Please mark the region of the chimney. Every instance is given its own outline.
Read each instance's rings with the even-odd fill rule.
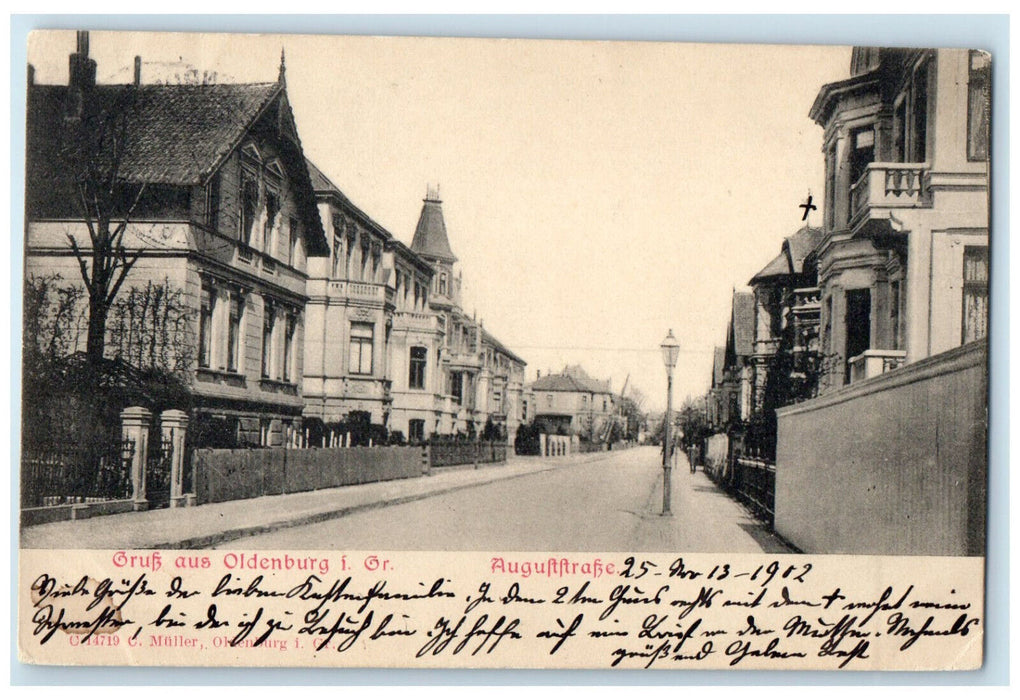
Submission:
[[[536,371],[536,379],[542,378],[541,377],[541,371],[542,370],[538,369]]]
[[[141,76],[142,62],[140,56],[134,56],[134,66],[133,83],[136,87],[140,86],[141,82]]]
[[[96,62],[89,58],[89,31],[77,31],[77,51],[69,56],[69,87],[83,89],[95,86],[96,78]]]
[[[34,86],[35,71],[34,66],[28,63],[27,70],[27,82],[28,86]]]

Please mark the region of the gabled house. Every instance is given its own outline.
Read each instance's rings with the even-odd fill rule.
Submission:
[[[825,189],[823,236],[815,252],[820,293],[821,355],[833,358],[827,389],[835,389],[984,337],[987,332],[988,290],[988,180],[990,57],[985,52],[954,49],[887,49],[854,47],[849,78],[822,86],[810,110],[810,117],[824,129]]]
[[[114,187],[137,200],[123,235],[126,251],[139,257],[126,278],[107,326],[105,355],[142,363],[159,363],[167,351],[185,359],[174,367],[195,399],[189,434],[196,446],[280,445],[298,442],[303,404],[301,385],[308,259],[329,254],[287,94],[283,60],[275,83],[197,85],[143,84],[138,58],[132,84],[96,84],[96,63],[88,56],[88,34],[80,31],[67,85],[33,84],[28,84],[25,270],[27,277],[57,275],[64,285],[82,285],[79,263],[87,265],[92,245],[69,158],[68,140],[73,132],[94,136],[92,118],[99,115],[115,126],[103,148],[90,155],[103,165],[115,161]],[[146,311],[142,302],[152,290],[179,300],[181,307],[173,322],[173,348],[165,347],[167,340],[138,325]],[[79,309],[75,350],[84,347],[85,310]],[[136,352],[140,337],[148,343],[145,357]]]
[[[598,380],[589,376],[580,365],[566,366],[562,372],[538,377],[530,386],[534,404],[534,420],[546,434],[577,435],[594,442],[604,441],[616,416],[617,402],[611,388],[611,382]]]

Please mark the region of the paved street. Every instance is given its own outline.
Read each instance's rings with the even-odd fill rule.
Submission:
[[[378,508],[326,521],[221,543],[220,548],[410,549],[607,551],[782,552],[789,550],[753,519],[746,510],[722,492],[700,471],[692,476],[682,456],[673,477],[673,518],[661,518],[662,473],[658,448],[646,447],[605,455],[591,461],[568,461],[556,468],[440,494],[412,502]]]

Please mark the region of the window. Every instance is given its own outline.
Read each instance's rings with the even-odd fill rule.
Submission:
[[[416,389],[425,389],[425,376],[427,352],[426,347],[416,347],[410,348],[409,383],[408,381],[409,388]]]
[[[893,125],[893,162],[904,163],[906,156],[906,105],[907,101],[905,97],[898,102],[894,110]]]
[[[213,230],[218,230],[220,201],[220,176],[217,171],[210,179],[206,188],[206,201],[205,220],[208,227]]]
[[[968,160],[984,160],[988,158],[989,129],[990,119],[990,55],[981,51],[969,51],[968,97]]]
[[[832,297],[828,296],[825,300],[823,338],[825,350],[827,354],[831,354],[833,350],[832,333]]]
[[[231,372],[239,372],[242,354],[241,350],[243,345],[242,321],[244,305],[243,297],[237,292],[231,292],[230,297],[230,304],[227,345],[227,370]]]
[[[408,425],[408,437],[411,442],[420,442],[424,440],[424,425],[425,421],[422,419],[410,419]]]
[[[845,317],[846,339],[846,379],[849,383],[850,375],[850,360],[858,356],[871,347],[871,290],[867,288],[860,289],[846,290],[846,313]]]
[[[271,447],[272,427],[272,421],[268,418],[260,418],[260,441],[259,443],[261,447]]]
[[[967,343],[987,336],[988,294],[988,248],[984,246],[966,246],[964,250],[963,263],[963,317],[962,342]]]
[[[450,376],[450,393],[453,397],[455,402],[459,405],[463,402],[463,374],[460,372],[453,372]]]
[[[211,286],[203,285],[201,292],[201,301],[199,321],[199,352],[198,363],[200,367],[207,368],[211,365],[213,311],[215,302],[215,293]]]
[[[900,313],[901,303],[901,284],[898,280],[892,282],[890,286],[890,324],[892,335],[892,349],[897,350],[901,349]]]
[[[553,393],[552,395],[551,393],[546,395],[546,402],[548,407],[552,407],[553,403]]]
[[[299,236],[299,228],[298,219],[294,217],[289,217],[289,237],[288,262],[291,266],[296,267],[298,263],[297,258],[297,248]]]
[[[265,305],[262,339],[262,359],[261,376],[264,378],[272,378],[272,360],[273,334],[275,322],[275,311],[272,305],[268,301]]]
[[[832,230],[835,226],[835,193],[836,189],[835,185],[836,181],[836,153],[835,146],[829,148],[826,154],[826,173],[825,196],[825,226],[826,230]]]
[[[257,214],[259,195],[259,186],[257,173],[253,172],[247,167],[242,167],[241,174],[241,184],[240,188],[241,202],[239,240],[245,244],[250,246],[252,233]]]
[[[337,279],[343,254],[343,223],[340,215],[334,215],[332,219],[333,229],[334,234],[333,239],[333,244],[332,277]]]
[[[349,368],[350,374],[372,374],[373,338],[374,328],[373,324],[357,323],[351,323],[351,334]]]
[[[439,277],[439,287],[438,292],[440,295],[447,296],[448,294],[448,288],[447,273],[441,273]]]
[[[925,62],[914,74],[911,89],[910,121],[908,138],[910,162],[920,163],[925,161],[927,156],[926,144],[927,140],[928,106],[928,87],[929,63]]]
[[[364,234],[360,237],[361,262],[360,267],[360,274],[359,279],[362,281],[367,281],[370,261],[370,242],[368,236]]]
[[[335,279],[339,277],[340,265],[343,253],[343,236],[335,233],[334,238],[333,255],[331,277]]]
[[[263,233],[262,250],[267,254],[273,255],[275,252],[273,245],[273,231],[276,219],[280,210],[280,197],[278,192],[267,188],[266,195],[266,219],[264,224]]]
[[[286,319],[286,329],[284,340],[284,356],[283,379],[286,383],[292,381],[294,374],[294,352],[297,321],[297,316],[293,313],[288,313]],[[371,371],[371,365],[368,370]]]
[[[852,148],[850,162],[850,182],[851,186],[855,185],[867,170],[867,165],[874,161],[875,145],[875,132],[872,126],[851,131],[851,142]]]

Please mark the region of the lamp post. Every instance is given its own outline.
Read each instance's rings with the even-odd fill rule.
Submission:
[[[676,364],[679,352],[679,345],[670,328],[668,335],[660,346],[664,363],[667,373],[667,407],[664,422],[663,465],[664,475],[662,516],[671,515],[670,501],[671,489],[672,443],[671,431],[672,407],[672,390],[673,370]]]

